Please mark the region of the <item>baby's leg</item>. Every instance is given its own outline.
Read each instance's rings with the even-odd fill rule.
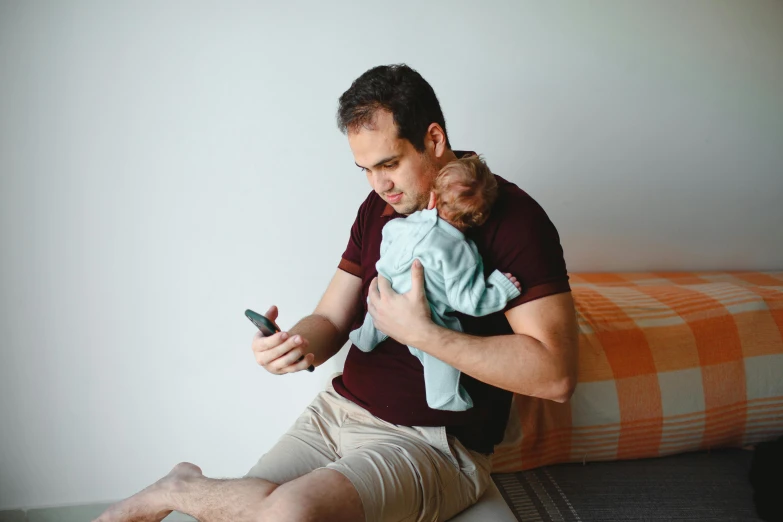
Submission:
[[[370,352],[376,346],[389,337],[375,328],[371,315],[366,313],[364,322],[360,328],[353,331],[349,334],[350,341],[360,349],[365,352]]]
[[[409,347],[410,351],[421,360],[424,370],[425,387],[427,403],[430,408],[449,411],[464,411],[470,409],[473,405],[472,400],[467,392],[459,383],[461,372],[446,363],[415,348]]]

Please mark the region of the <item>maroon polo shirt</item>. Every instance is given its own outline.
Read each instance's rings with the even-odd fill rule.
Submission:
[[[444,426],[468,448],[483,453],[491,453],[495,445],[502,440],[508,417],[512,393],[484,383],[462,373],[460,381],[473,400],[474,407],[462,413],[430,409],[426,402],[423,366],[407,347],[390,338],[366,353],[351,345],[342,374],[333,380],[334,388],[339,394],[363,407],[376,416],[390,423],[409,426]],[[510,302],[506,310],[527,302],[554,294],[570,291],[567,272],[558,233],[540,204],[515,185],[496,175],[498,183],[498,198],[486,223],[468,231],[466,235],[475,242],[483,259],[486,276],[496,269],[513,274],[522,283],[522,295]],[[404,218],[375,193],[371,192],[359,209],[339,268],[362,279],[363,310],[353,321],[352,329],[360,328],[367,310],[366,302],[370,283],[377,275],[376,264],[379,258],[383,226],[392,219]],[[466,333],[479,336],[512,334],[512,330],[502,311],[491,315],[479,318],[457,314]]]

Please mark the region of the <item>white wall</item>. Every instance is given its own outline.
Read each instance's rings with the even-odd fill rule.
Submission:
[[[369,189],[334,121],[337,98],[356,76],[375,64],[406,62],[419,69],[439,93],[454,146],[483,152],[492,168],[522,185],[543,204],[560,230],[570,271],[670,269],[768,269],[783,268],[783,3],[776,0],[557,3],[511,2],[412,2],[164,2],[4,2],[0,2],[0,286],[0,508],[98,501],[122,497],[144,487],[182,459],[199,463],[210,476],[241,476],[276,440],[337,366],[287,378],[272,377],[256,366],[248,347],[254,330],[242,310],[280,304],[284,327],[311,310],[335,269],[355,211]]]

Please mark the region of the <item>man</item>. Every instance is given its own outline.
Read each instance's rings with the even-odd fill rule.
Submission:
[[[424,291],[423,268],[414,264],[411,291],[397,295],[385,279],[375,277],[383,224],[426,207],[436,173],[459,154],[451,149],[438,100],[430,85],[413,69],[401,65],[376,67],[362,74],[340,98],[337,122],[346,134],[357,166],[365,172],[373,190],[360,208],[339,267],[314,312],[290,329],[264,339],[257,334],[252,345],[257,362],[272,374],[293,373],[324,362],[337,352],[369,311],[377,328],[391,337],[368,354],[351,346],[343,372],[313,402],[292,427],[242,480],[217,480],[204,477],[196,466],[182,462],[157,483],[106,511],[98,521],[159,521],[172,510],[188,513],[203,522],[279,521],[445,520],[477,501],[489,483],[489,455],[502,436],[508,416],[512,392],[559,401],[570,398],[576,378],[577,343],[575,314],[558,234],[540,205],[514,185],[498,177],[499,196],[486,223],[470,232],[488,269],[512,273],[523,285],[521,296],[508,304],[506,311],[481,318],[460,317],[465,334],[444,329],[432,323]],[[427,408],[422,365],[405,346],[414,346],[463,372],[462,384],[474,400],[474,407],[461,413]],[[265,315],[274,322],[278,312],[274,306]]]

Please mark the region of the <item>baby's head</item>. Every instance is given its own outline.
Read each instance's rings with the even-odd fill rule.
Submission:
[[[497,197],[497,183],[495,178],[484,161],[479,156],[470,156],[449,163],[441,169],[436,178],[430,202],[429,208],[437,207],[439,217],[463,232],[470,228],[482,225],[489,216],[490,210]]]

